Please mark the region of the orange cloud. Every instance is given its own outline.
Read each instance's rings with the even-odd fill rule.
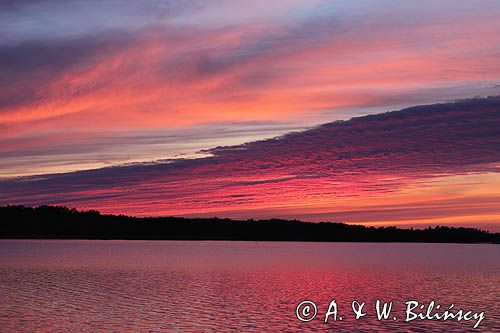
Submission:
[[[200,214],[210,215],[267,214],[315,219],[330,217],[353,223],[425,224],[434,221],[455,221],[478,218],[477,223],[489,222],[500,213],[496,203],[500,195],[497,188],[500,158],[498,124],[500,120],[497,113],[499,97],[410,108],[402,111],[356,118],[343,122],[334,122],[306,131],[242,145],[209,149],[209,157],[105,168],[57,175],[0,181],[0,204],[55,204],[98,209],[104,212],[140,215],[177,215]]]

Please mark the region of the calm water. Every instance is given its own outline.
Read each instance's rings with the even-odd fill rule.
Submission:
[[[500,332],[500,247],[496,245],[378,244],[340,243],[190,242],[151,241],[24,241],[0,240],[0,332],[77,332],[81,331],[104,332],[112,331],[127,332],[280,332],[284,331],[321,332],[471,332],[475,321],[415,321],[404,323],[405,301],[410,299],[422,302],[436,301],[446,308],[453,302],[456,308],[484,312],[486,317],[476,332]],[[317,303],[318,316],[310,322],[302,323],[295,317],[295,308],[304,298]],[[391,320],[377,321],[373,304],[376,299],[395,302]],[[323,323],[324,314],[329,303],[335,298],[343,321]],[[367,301],[365,317],[355,321],[351,306],[352,300]]]

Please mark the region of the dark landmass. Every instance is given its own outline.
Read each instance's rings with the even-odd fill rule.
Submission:
[[[500,233],[493,233],[473,228],[453,228],[440,226],[426,229],[402,229],[394,227],[370,227],[328,222],[314,223],[280,219],[238,221],[229,219],[208,218],[154,217],[141,218],[118,215],[104,215],[96,211],[80,211],[64,207],[42,206],[35,208],[20,206],[0,206],[0,238],[5,239],[114,239],[137,240],[230,240],[253,241],[292,241],[343,242],[422,242],[445,243],[500,243]]]

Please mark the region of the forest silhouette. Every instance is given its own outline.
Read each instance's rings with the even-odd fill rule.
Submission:
[[[500,233],[493,233],[474,228],[436,226],[423,229],[405,229],[394,227],[368,227],[342,223],[322,222],[316,223],[293,220],[270,219],[266,220],[236,220],[216,218],[148,217],[134,217],[122,215],[105,215],[95,210],[83,211],[57,206],[26,207],[22,206],[0,206],[0,239],[113,239],[136,240],[228,240],[251,241],[304,241],[327,242],[421,242],[444,243],[500,243]]]

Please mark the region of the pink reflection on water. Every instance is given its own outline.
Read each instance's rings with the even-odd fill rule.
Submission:
[[[471,330],[471,323],[426,321],[405,324],[401,321],[378,322],[373,311],[362,320],[354,321],[349,302],[355,299],[366,302],[371,309],[376,299],[395,302],[395,315],[403,319],[404,301],[410,299],[428,302],[433,299],[445,305],[452,303],[464,308],[487,311],[479,331],[490,332],[499,329],[498,283],[500,279],[497,245],[382,244],[335,243],[174,242],[110,241],[0,241],[0,279],[3,291],[0,296],[0,326],[4,332],[31,331],[105,331],[260,332],[295,331],[305,332],[336,331],[461,332]],[[322,315],[332,298],[337,301],[345,321],[325,324],[321,316],[308,323],[301,323],[295,317],[295,306],[303,299],[315,300]]]

